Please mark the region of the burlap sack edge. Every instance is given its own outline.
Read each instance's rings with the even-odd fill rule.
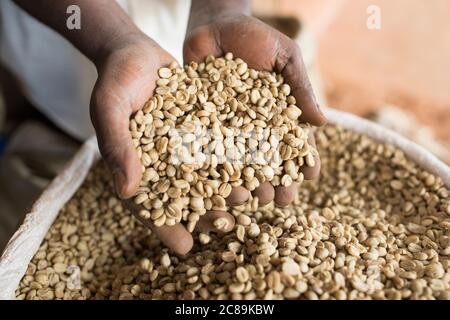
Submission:
[[[329,120],[329,122],[343,127],[347,129],[358,133],[367,135],[377,141],[393,145],[404,151],[404,152],[408,157],[427,171],[437,176],[441,177],[445,185],[450,188],[450,167],[425,148],[395,132],[371,121],[346,112],[339,111],[331,108],[325,108],[325,113]]]
[[[72,196],[83,182],[93,163],[99,158],[99,154],[96,139],[93,137],[87,140],[61,173],[52,181],[32,207],[30,212],[26,215],[22,224],[9,241],[0,259],[0,299],[15,299],[15,290],[26,271],[28,265],[34,255],[38,249],[48,230],[54,221],[59,211]]]
[[[8,243],[0,259],[0,299],[15,299],[15,291],[26,271],[28,265],[63,205],[70,199],[84,180],[91,167],[99,157],[96,138],[92,137],[83,145],[66,168],[47,188],[33,206],[31,211],[27,214],[23,223]],[[428,171],[442,178],[446,186],[450,188],[450,168],[424,148],[394,132],[370,121],[348,113],[328,108],[323,109],[330,123],[338,125],[358,133],[364,134],[380,142],[391,144],[403,150],[407,156]]]

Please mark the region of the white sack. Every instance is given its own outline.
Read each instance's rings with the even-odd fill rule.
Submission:
[[[36,252],[59,211],[78,189],[92,166],[99,157],[96,140],[93,136],[84,144],[66,168],[46,189],[27,215],[23,223],[9,242],[0,260],[0,299],[15,299],[15,291],[26,271],[29,263]],[[439,160],[427,150],[392,131],[374,123],[351,114],[327,108],[325,112],[331,124],[337,124],[349,130],[366,135],[378,141],[391,144],[404,151],[407,156],[428,171],[442,178],[446,186],[450,188],[450,167]]]

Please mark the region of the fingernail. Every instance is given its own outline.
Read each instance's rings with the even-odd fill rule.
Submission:
[[[126,178],[122,170],[118,169],[120,170],[117,170],[113,173],[114,181],[116,192],[121,199],[124,199],[125,197],[122,191],[124,186],[126,185]]]

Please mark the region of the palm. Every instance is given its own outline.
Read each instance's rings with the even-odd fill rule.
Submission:
[[[271,70],[277,67],[276,62],[278,56],[283,48],[280,44],[289,40],[288,38],[265,24],[254,18],[246,16],[240,16],[220,20],[209,25],[199,27],[192,31],[187,38],[184,45],[184,54],[185,62],[192,61],[202,61],[207,55],[212,54],[216,56],[222,56],[227,52],[231,52],[236,56],[241,58],[249,64],[253,68],[261,70]]]
[[[157,73],[158,69],[171,63],[174,59],[171,55],[160,48],[160,52],[155,53],[155,49],[150,46],[139,45],[135,47],[128,47],[118,51],[109,57],[101,68],[98,80],[94,91],[94,95],[103,100],[98,103],[104,105],[111,103],[126,109],[124,111],[130,115],[140,109],[150,98],[155,88],[155,82],[158,77]]]

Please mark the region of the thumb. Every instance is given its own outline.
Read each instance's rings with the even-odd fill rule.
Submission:
[[[217,56],[221,56],[223,53],[222,49],[219,47],[216,41],[216,37],[213,31],[206,27],[199,27],[194,31],[190,34],[188,33],[185,40],[183,47],[183,53],[184,63],[186,64],[192,61],[198,62],[203,61],[210,55]]]
[[[132,137],[129,128],[129,118],[131,114],[131,110],[129,111],[123,106],[121,101],[114,101],[110,98],[97,92],[93,96],[91,103],[91,118],[96,131],[100,151],[113,175],[116,191],[120,198],[125,199],[132,197],[137,192],[142,174],[141,163],[137,152],[133,144]]]
[[[302,111],[300,118],[301,121],[309,123],[315,126],[323,126],[326,122],[326,118],[319,106],[313,91],[301,54],[300,48],[294,44],[288,43],[285,50],[286,54],[279,54],[277,58],[277,69],[282,74],[285,79],[286,83],[290,85],[291,89],[291,93],[295,98],[299,107]]]

